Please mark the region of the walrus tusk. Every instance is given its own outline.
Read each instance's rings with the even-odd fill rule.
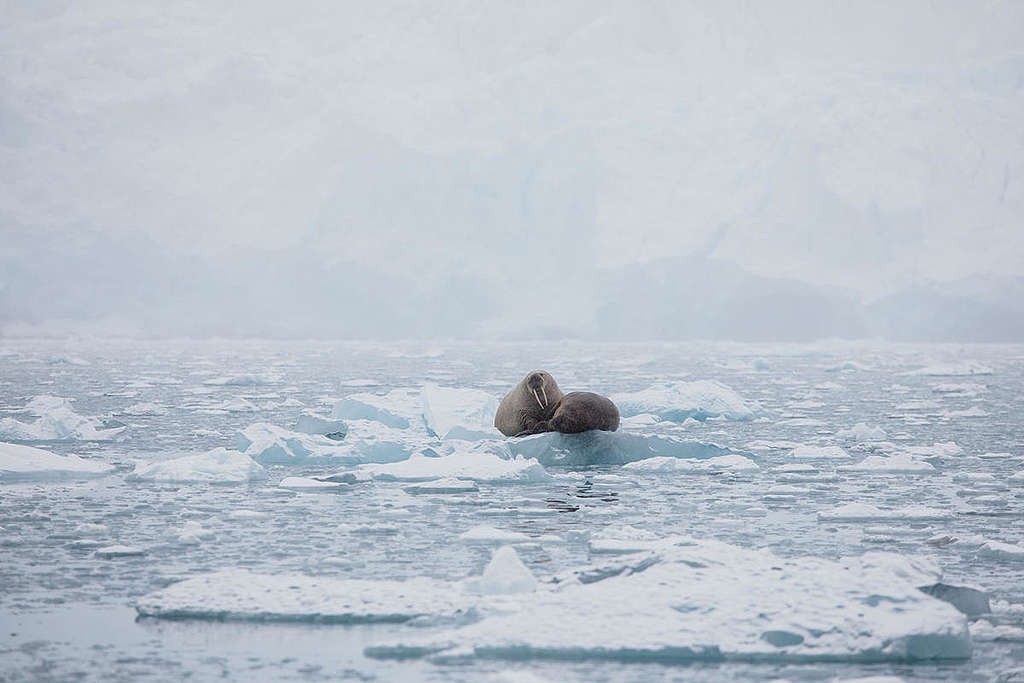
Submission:
[[[544,399],[544,404],[542,407],[546,408],[548,401],[546,394],[546,392],[543,385],[542,384],[541,391],[542,392]]]
[[[536,391],[537,390],[531,389],[532,392],[538,404],[542,409],[545,407],[543,403],[541,403],[541,401]]]

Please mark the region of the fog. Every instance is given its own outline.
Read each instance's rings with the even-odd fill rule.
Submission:
[[[254,336],[300,338],[668,339],[809,340],[829,337],[977,341],[1024,341],[1024,3],[909,2],[211,3],[68,2],[6,2],[0,37],[0,335]]]

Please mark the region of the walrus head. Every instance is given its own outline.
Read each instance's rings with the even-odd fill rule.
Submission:
[[[555,402],[561,398],[561,393],[553,377],[549,373],[539,370],[530,373],[525,379],[525,385],[526,389],[532,396],[541,410],[545,411]]]

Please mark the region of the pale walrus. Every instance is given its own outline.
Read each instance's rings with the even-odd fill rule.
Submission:
[[[494,426],[506,436],[513,436],[533,428],[538,422],[549,419],[553,413],[555,405],[562,399],[563,394],[552,376],[545,371],[539,370],[530,373],[503,398],[496,413]]]
[[[620,421],[619,411],[611,400],[601,395],[589,392],[572,392],[564,395],[554,406],[548,418],[537,422],[516,435],[520,436],[551,431],[570,434],[593,430],[616,431]]]

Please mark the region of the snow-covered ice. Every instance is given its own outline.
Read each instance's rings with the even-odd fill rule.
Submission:
[[[744,472],[757,471],[761,468],[750,459],[736,454],[732,454],[704,459],[685,459],[666,457],[658,457],[637,461],[623,465],[624,470],[661,473],[686,474],[715,474],[725,472]]]
[[[797,460],[821,460],[825,461],[844,460],[849,460],[851,456],[845,450],[838,446],[824,446],[802,445],[792,450],[789,454],[789,457]]]
[[[653,414],[664,420],[679,422],[692,418],[703,421],[709,418],[721,417],[730,420],[752,420],[760,414],[760,405],[746,401],[730,387],[715,380],[699,380],[690,382],[677,382],[654,385],[642,391],[616,393],[609,397],[617,406],[624,417],[642,414]]]
[[[949,511],[918,505],[912,505],[897,509],[882,509],[866,503],[849,503],[832,509],[818,512],[818,519],[822,521],[847,522],[894,520],[911,521],[932,521],[952,519],[954,515]]]
[[[113,471],[114,467],[99,460],[87,459],[74,455],[63,456],[32,446],[0,442],[0,482],[34,479],[57,479],[100,476]]]
[[[465,583],[465,589],[470,592],[485,595],[498,595],[528,593],[535,591],[537,587],[537,580],[520,559],[515,549],[511,546],[503,546],[496,550],[491,560],[485,568],[482,576],[467,579]]]
[[[425,384],[421,390],[422,410],[423,418],[430,432],[443,439],[476,439],[501,437],[494,425],[494,419],[499,403],[497,398],[483,391],[475,389],[442,387],[435,384]]]
[[[869,456],[855,464],[838,466],[836,470],[846,472],[908,473],[923,474],[933,474],[937,472],[936,468],[929,463],[909,454],[903,453],[898,453],[891,456]]]
[[[8,417],[0,418],[0,439],[15,441],[63,441],[67,440],[94,441],[109,441],[125,432],[125,427],[104,428],[99,418],[82,416],[73,410],[70,399],[48,395],[42,395],[34,398],[25,405],[22,411],[37,419],[27,422]]]
[[[246,454],[220,447],[206,452],[190,454],[166,460],[138,462],[129,479],[145,481],[206,483],[224,484],[245,482],[265,478],[266,474],[265,469]]]
[[[359,479],[375,479],[387,481],[425,481],[443,478],[453,478],[492,483],[518,483],[551,481],[552,477],[536,460],[519,456],[513,456],[505,444],[492,445],[485,448],[460,444],[452,446],[439,457],[417,453],[405,460],[393,463],[360,465],[352,470],[346,470],[341,473],[351,472]]]
[[[680,437],[643,434],[622,431],[612,432],[593,430],[577,434],[545,433],[509,440],[507,445],[513,453],[537,460],[544,465],[563,465],[570,466],[608,464],[622,464],[659,456],[698,459],[732,454],[731,450],[714,444],[684,440]]]

